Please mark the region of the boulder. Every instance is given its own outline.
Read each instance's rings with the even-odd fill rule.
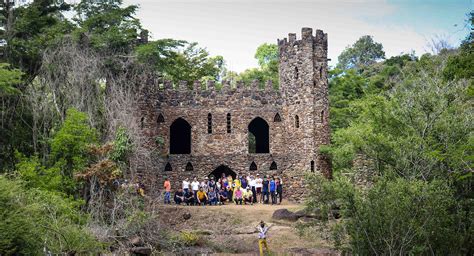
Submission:
[[[135,248],[131,248],[130,251],[132,254],[141,255],[151,255],[152,251],[152,249],[148,247],[133,247]]]
[[[275,211],[272,216],[273,219],[282,220],[295,221],[299,218],[296,214],[291,212],[287,209],[279,209]]]
[[[187,212],[183,214],[183,219],[187,220],[191,218],[191,214]]]

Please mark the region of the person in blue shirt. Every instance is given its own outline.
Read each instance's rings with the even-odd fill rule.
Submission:
[[[222,187],[220,191],[219,192],[218,196],[220,204],[224,205],[225,203],[228,199],[226,188]]]
[[[276,184],[275,179],[276,178],[272,177],[269,183],[270,195],[271,195],[272,205],[277,203],[276,200]]]

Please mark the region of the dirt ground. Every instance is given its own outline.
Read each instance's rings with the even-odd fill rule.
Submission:
[[[261,220],[272,226],[269,231],[267,241],[273,255],[338,255],[335,251],[331,250],[329,245],[317,235],[311,236],[299,236],[296,227],[296,222],[278,221],[272,219],[272,215],[275,210],[285,208],[291,211],[296,211],[302,209],[302,205],[284,203],[280,205],[264,205],[260,204],[250,205],[237,205],[233,204],[220,206],[160,206],[160,218],[167,227],[178,235],[191,233],[199,236],[199,241],[189,249],[188,253],[216,253],[213,255],[258,255],[258,243],[256,227]]]

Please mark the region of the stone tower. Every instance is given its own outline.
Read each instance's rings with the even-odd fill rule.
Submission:
[[[311,28],[303,28],[301,40],[297,40],[296,34],[290,33],[288,37],[278,41],[280,66],[279,67],[281,93],[285,101],[283,108],[285,114],[288,129],[286,142],[287,146],[287,154],[298,155],[301,162],[296,164],[295,168],[312,170],[316,169],[324,173],[329,178],[331,174],[329,162],[327,158],[319,154],[319,146],[329,144],[330,137],[328,117],[329,112],[327,62],[327,35],[320,30],[316,30],[315,36]]]
[[[327,62],[327,35],[318,29],[314,36],[311,28],[302,28],[302,39],[296,40],[296,34],[290,34],[288,39],[278,40],[280,64],[280,89],[274,89],[271,83],[267,83],[265,88],[258,88],[258,81],[248,85],[222,82],[222,89],[217,90],[213,81],[204,86],[197,82],[184,81],[174,85],[168,81],[162,81],[152,86],[145,87],[137,104],[137,116],[145,140],[140,151],[145,155],[135,158],[140,160],[133,164],[146,186],[152,188],[161,188],[165,177],[170,179],[173,188],[179,187],[184,178],[195,178],[214,177],[248,175],[272,176],[277,175],[283,178],[284,186],[284,196],[289,199],[302,200],[306,192],[304,175],[308,172],[321,172],[330,178],[331,169],[326,158],[319,153],[320,146],[329,143]]]

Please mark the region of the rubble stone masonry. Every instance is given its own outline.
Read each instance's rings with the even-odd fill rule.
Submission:
[[[265,89],[258,88],[258,81],[248,85],[237,83],[235,87],[224,81],[222,89],[217,90],[213,82],[209,82],[204,86],[197,82],[190,87],[187,82],[182,82],[177,85],[168,82],[148,88],[141,96],[138,105],[137,114],[141,121],[142,132],[148,140],[143,147],[149,150],[151,157],[135,163],[145,180],[145,185],[153,184],[160,189],[165,177],[169,178],[174,188],[180,187],[185,176],[191,179],[195,176],[200,179],[223,170],[228,174],[241,174],[280,175],[283,179],[284,196],[289,199],[299,201],[304,198],[305,190],[304,176],[306,172],[322,172],[326,177],[331,177],[331,168],[327,158],[319,154],[319,146],[330,142],[329,120],[327,46],[327,35],[318,29],[314,35],[312,28],[302,28],[302,38],[297,40],[296,34],[289,34],[288,38],[278,40],[279,56],[279,89],[274,89],[271,83],[267,81]],[[249,137],[250,131],[255,134],[258,153],[249,153]]]

